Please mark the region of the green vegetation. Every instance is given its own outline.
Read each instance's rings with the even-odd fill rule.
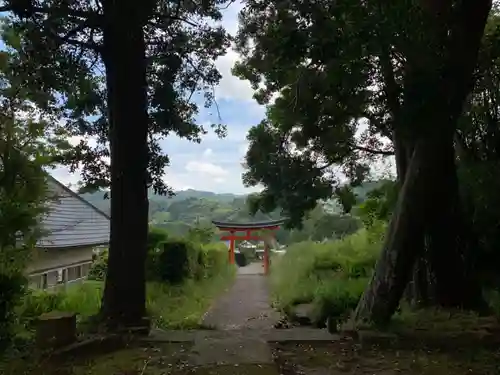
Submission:
[[[253,195],[241,196],[230,194],[220,194],[193,190],[179,191],[172,198],[156,195],[151,191],[149,196],[150,204],[149,209],[150,225],[160,229],[164,229],[174,236],[187,236],[192,229],[212,229],[211,240],[217,240],[219,236],[211,225],[212,220],[235,222],[248,222],[272,220],[282,217],[279,209],[266,214],[261,211],[253,213],[250,205]],[[340,238],[356,231],[361,225],[360,220],[349,214],[344,213],[336,198],[317,205],[315,209],[308,213],[302,221],[302,228],[287,229],[281,228],[277,231],[276,236],[279,243],[288,244],[308,240],[321,241],[325,239]],[[109,200],[104,198],[105,193],[100,192],[82,194],[82,196],[97,207],[105,211],[109,211]],[[367,193],[384,182],[382,181],[369,181],[353,190],[358,204],[367,198]]]
[[[47,203],[52,199],[47,190],[45,168],[51,168],[54,160],[63,156],[70,146],[66,140],[67,132],[55,126],[49,134],[49,122],[53,113],[49,107],[41,116],[32,105],[31,98],[45,95],[39,87],[27,87],[22,83],[30,78],[20,69],[21,59],[14,49],[10,51],[0,51],[0,185],[0,354],[6,349],[14,332],[13,327],[16,317],[13,312],[19,300],[25,293],[26,281],[24,275],[24,271],[34,245],[44,233],[40,225],[40,219],[47,209]],[[12,33],[5,33],[4,38],[11,40],[16,38]]]
[[[162,249],[159,253],[151,249],[148,261],[147,310],[154,326],[167,329],[186,329],[199,327],[200,319],[215,298],[230,285],[236,270],[227,263],[227,249],[222,245],[205,245],[195,244],[184,241],[162,242]],[[95,261],[91,274],[93,279],[77,285],[69,285],[66,290],[56,291],[32,291],[27,293],[22,300],[22,304],[17,308],[16,313],[22,329],[21,333],[24,338],[29,338],[36,320],[41,314],[52,311],[75,312],[80,323],[86,323],[99,312],[102,298],[104,284],[102,278],[106,273],[101,271],[106,267],[107,255],[105,251]],[[161,254],[171,254],[171,248],[179,249],[179,245],[183,245],[182,250],[186,252],[185,264],[175,264],[182,271],[174,277],[172,273],[165,273],[165,270],[172,270],[172,264],[167,263]]]
[[[306,303],[312,303],[314,308],[312,319],[315,324],[323,324],[328,316],[347,318],[357,304],[368,283],[372,270],[379,255],[385,227],[382,223],[378,223],[369,229],[362,229],[355,233],[340,240],[330,241],[324,243],[304,242],[295,244],[289,247],[284,255],[273,259],[270,278],[273,297],[277,308],[289,314],[293,314],[293,306]]]
[[[109,329],[124,325],[140,325],[147,310],[159,326],[192,327],[212,296],[231,278],[225,249],[209,244],[216,237],[209,220],[242,221],[287,217],[292,230],[278,232],[278,241],[292,245],[286,256],[273,258],[272,285],[277,305],[288,313],[299,303],[312,303],[314,320],[319,325],[326,317],[351,318],[360,327],[371,324],[399,329],[397,325],[418,328],[428,319],[427,332],[456,318],[461,328],[480,324],[479,313],[492,315],[500,286],[498,225],[500,217],[498,166],[500,159],[500,13],[491,0],[374,2],[332,1],[319,0],[305,6],[303,1],[246,0],[240,13],[238,34],[232,39],[220,24],[228,0],[174,3],[165,0],[135,1],[26,1],[0,0],[2,15],[2,50],[0,54],[0,289],[0,351],[8,346],[17,320],[29,332],[38,313],[55,309],[80,311],[83,320],[97,312]],[[201,102],[191,99],[201,92],[207,107],[215,105],[214,88],[222,79],[215,62],[233,44],[240,57],[233,74],[252,83],[258,103],[266,106],[265,118],[250,130],[243,179],[247,186],[264,186],[263,192],[246,198],[189,191],[190,197],[164,198],[173,192],[164,182],[164,171],[170,161],[160,146],[161,139],[172,134],[199,143],[207,130],[195,121]],[[43,168],[58,163],[83,170],[81,192],[112,188],[110,252],[97,260],[92,276],[95,280],[60,293],[25,294],[23,276],[25,261],[40,233],[38,223],[46,204]],[[394,155],[396,170],[394,181],[371,181],[375,161]],[[411,364],[417,362],[419,372],[452,371],[456,365],[423,368],[416,359],[402,362],[404,371],[412,372]],[[147,232],[149,223],[169,231],[169,238]],[[78,136],[82,142],[69,150],[63,139]],[[210,124],[219,137],[227,133],[223,124]],[[378,185],[374,192],[363,188],[363,184]],[[387,362],[375,368],[383,372]],[[370,362],[360,362],[370,371]]]

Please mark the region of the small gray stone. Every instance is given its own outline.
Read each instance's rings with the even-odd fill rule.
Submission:
[[[312,304],[300,304],[293,307],[292,313],[293,319],[297,321],[300,325],[312,325],[313,318],[314,312],[314,305]]]

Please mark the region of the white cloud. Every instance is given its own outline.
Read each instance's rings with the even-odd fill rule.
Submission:
[[[50,175],[57,180],[66,186],[71,186],[72,188],[76,188],[78,183],[80,180],[80,171],[75,171],[74,173],[70,172],[69,168],[60,166],[54,169],[49,170]]]
[[[195,173],[199,173],[215,178],[219,178],[228,175],[228,171],[221,167],[215,164],[207,162],[197,161],[189,161],[185,167],[186,171]]]
[[[203,157],[209,158],[207,157],[209,157],[213,154],[213,150],[209,148],[207,148],[203,153]]]
[[[222,76],[222,78],[215,90],[216,98],[219,99],[228,99],[248,101],[253,101],[253,95],[254,91],[248,81],[240,79],[232,75],[231,70],[236,62],[239,58],[239,56],[234,50],[230,49],[225,55],[218,58],[215,63]]]

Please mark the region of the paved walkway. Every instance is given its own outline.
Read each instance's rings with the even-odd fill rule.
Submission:
[[[192,364],[199,366],[228,364],[239,365],[273,365],[273,358],[270,347],[262,336],[263,333],[274,328],[274,324],[279,318],[279,314],[271,308],[266,277],[263,274],[262,262],[238,268],[238,273],[234,284],[228,292],[219,299],[215,303],[205,316],[202,322],[205,326],[228,332],[217,337],[213,335],[195,338],[193,347],[190,355]]]
[[[214,328],[220,330],[242,330],[250,329],[265,330],[272,329],[274,325],[279,319],[279,314],[271,308],[267,284],[267,279],[263,274],[262,262],[258,263],[253,263],[245,267],[240,267],[234,284],[230,290],[215,303],[205,316],[202,322],[203,326]]]
[[[271,372],[258,372],[264,374],[278,374],[268,342],[315,340],[329,340],[336,339],[325,330],[282,330],[274,329],[274,325],[280,318],[280,314],[271,308],[266,275],[263,275],[262,263],[258,262],[239,268],[235,283],[229,291],[215,302],[202,321],[203,325],[215,330],[156,332],[154,341],[187,342],[193,342],[189,355],[189,364],[196,367],[231,366],[239,366],[243,369],[247,366],[256,366],[268,369]],[[238,374],[231,369],[231,374]]]

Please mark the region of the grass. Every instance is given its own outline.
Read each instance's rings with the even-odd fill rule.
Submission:
[[[223,291],[229,287],[235,275],[235,268],[231,267],[227,267],[224,271],[211,278],[198,282],[190,280],[178,287],[173,287],[165,284],[153,283],[148,284],[147,303],[148,309],[156,326],[163,329],[191,329],[200,328],[200,321],[203,315],[209,308],[214,299]]]
[[[230,285],[235,275],[235,269],[231,267],[223,267],[220,272],[209,278],[198,280],[189,279],[179,286],[157,283],[147,283],[147,308],[155,325],[163,329],[186,329],[197,328],[202,317],[214,299]],[[32,335],[33,324],[37,317],[46,312],[53,311],[76,312],[78,317],[78,322],[84,322],[90,317],[98,313],[100,307],[104,284],[98,281],[87,281],[81,284],[72,286],[66,290],[55,293],[36,291],[26,297],[17,314],[21,317],[22,328],[18,334],[25,339],[29,339]]]
[[[456,311],[445,310],[434,308],[415,310],[405,308],[395,315],[387,329],[395,333],[412,331],[415,332],[430,332],[435,334],[458,333],[475,333],[496,332],[500,333],[500,322],[497,316],[480,316],[473,312],[456,310]]]
[[[273,258],[270,278],[271,292],[275,306],[288,314],[293,306],[302,303],[314,303],[320,311],[321,316],[331,312],[334,315],[340,315],[356,304],[367,284],[374,265],[378,257],[385,227],[383,224],[374,226],[370,231],[363,229],[340,240],[326,242],[320,244],[312,242],[303,242],[290,246],[283,256]]]
[[[293,318],[295,305],[306,303],[314,305],[310,313],[313,324],[323,323],[329,315],[344,320],[356,306],[369,281],[374,266],[378,258],[385,231],[385,224],[375,223],[369,230],[364,229],[338,240],[323,243],[305,242],[292,245],[283,256],[272,258],[270,284],[274,306]],[[421,329],[425,324],[430,331],[439,325],[444,331],[447,326],[453,327],[476,324],[481,320],[476,315],[467,313],[453,313],[434,310],[412,311],[402,305],[402,312],[395,315],[391,328],[396,330],[406,326]],[[500,291],[490,291],[486,296],[496,316],[500,317]]]

